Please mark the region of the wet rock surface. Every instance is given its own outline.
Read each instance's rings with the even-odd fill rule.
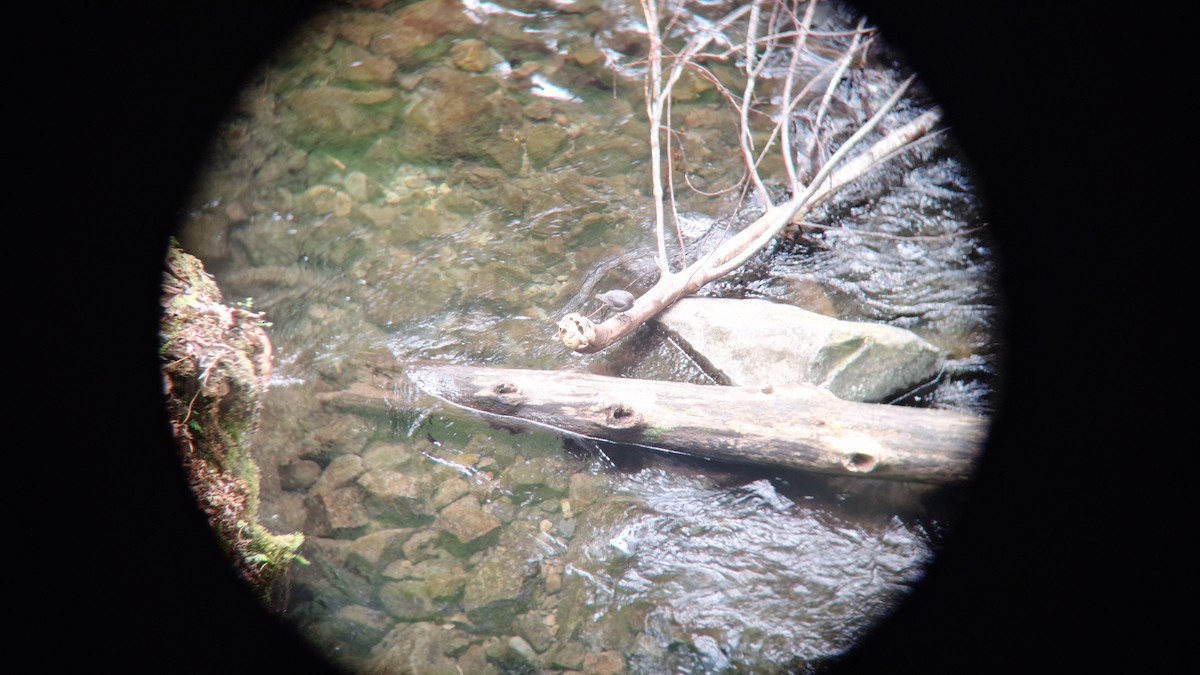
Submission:
[[[900,395],[938,377],[944,358],[938,349],[910,331],[882,324],[842,321],[788,305],[755,299],[683,298],[657,317],[657,322],[688,345],[696,358],[712,367],[714,375],[733,385],[762,387],[807,384],[819,386],[846,400],[878,402]]]

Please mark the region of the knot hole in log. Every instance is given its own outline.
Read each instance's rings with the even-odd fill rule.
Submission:
[[[614,404],[605,408],[605,424],[609,429],[622,430],[633,429],[642,426],[643,422],[643,416],[632,407],[624,404]]]
[[[525,397],[518,386],[512,382],[505,381],[494,384],[480,393],[507,411],[510,411],[518,407],[525,402]]]
[[[863,453],[856,452],[846,456],[843,460],[844,467],[849,471],[859,473],[867,473],[873,470],[879,462],[875,456]]]

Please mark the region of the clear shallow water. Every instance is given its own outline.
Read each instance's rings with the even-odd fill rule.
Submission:
[[[920,563],[928,552],[925,534],[895,518],[873,520],[841,518],[835,511],[812,507],[811,500],[793,501],[779,492],[771,480],[763,478],[733,487],[721,487],[701,478],[683,478],[666,468],[645,469],[622,481],[616,492],[634,497],[644,508],[628,514],[582,545],[582,557],[595,572],[579,571],[591,589],[586,608],[595,611],[590,620],[604,622],[607,613],[643,604],[647,615],[637,660],[644,672],[714,672],[750,664],[779,664],[817,660],[847,647],[887,602],[885,589],[902,588],[919,577]],[[671,649],[685,643],[688,650]]]
[[[630,672],[761,672],[814,668],[847,647],[905,593],[934,552],[955,500],[910,486],[840,482],[564,443],[551,434],[501,432],[391,381],[388,411],[357,411],[323,406],[318,395],[372,379],[372,369],[424,359],[512,367],[583,369],[610,374],[706,381],[689,360],[649,330],[599,355],[574,355],[553,340],[553,320],[570,311],[592,311],[591,293],[613,287],[647,288],[653,281],[653,237],[641,96],[640,21],[636,5],[619,3],[511,4],[420,3],[415,9],[339,7],[315,21],[253,82],[219,139],[180,238],[214,273],[231,302],[250,297],[271,323],[277,371],[255,450],[264,472],[262,517],[271,528],[305,531],[311,567],[297,569],[288,616],[337,662],[352,669],[416,672],[556,671],[585,669],[614,654]],[[968,174],[944,135],[872,175],[809,217],[808,224],[705,294],[771,298],[846,318],[910,328],[950,354],[947,371],[938,386],[915,397],[919,403],[988,414],[994,382],[994,297],[984,221]],[[710,190],[741,175],[712,92],[675,106],[695,180]],[[684,233],[694,255],[725,231],[737,194],[710,200],[683,192]],[[882,55],[847,85],[852,97],[891,87],[899,78]],[[853,19],[831,12],[827,27],[853,25]],[[437,21],[403,22],[426,7]],[[399,33],[417,37],[402,46],[389,38]]]

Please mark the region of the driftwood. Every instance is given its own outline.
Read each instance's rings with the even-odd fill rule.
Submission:
[[[727,461],[777,466],[827,474],[944,484],[967,480],[985,436],[986,420],[948,411],[844,401],[817,387],[790,387],[767,391],[746,387],[729,387],[615,378],[572,372],[523,370],[448,365],[416,367],[408,375],[421,390],[448,403],[521,426],[547,428],[568,434]],[[351,396],[360,400],[364,392],[361,388]],[[387,392],[375,389],[380,400]]]

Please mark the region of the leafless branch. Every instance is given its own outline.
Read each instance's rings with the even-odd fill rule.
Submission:
[[[884,134],[863,151],[858,148],[879,129],[907,92],[914,78],[906,79],[816,170],[809,181],[798,166],[792,127],[799,104],[816,86],[817,81],[833,70],[814,115],[805,155],[812,155],[819,146],[820,128],[847,68],[865,46],[862,38],[873,33],[861,21],[855,30],[823,35],[852,38],[836,62],[802,83],[799,78],[810,42],[816,0],[808,0],[802,17],[796,12],[803,0],[753,0],[694,33],[676,54],[666,56],[658,0],[640,0],[650,41],[645,89],[646,109],[650,124],[650,145],[659,280],[628,309],[597,325],[583,315],[571,313],[558,322],[560,341],[579,352],[597,352],[628,334],[681,297],[698,291],[701,287],[736,270],[766,246],[790,223],[796,222],[846,186],[933,131],[942,114],[935,108]],[[670,150],[672,139],[671,106],[672,91],[687,67],[711,83],[736,114],[738,145],[744,170],[742,181],[732,186],[752,190],[763,212],[756,220],[723,241],[716,249],[696,261],[687,262],[674,191],[675,174]],[[715,40],[728,46],[728,57],[740,57],[743,81],[737,94],[701,62],[722,57],[705,51]],[[768,151],[780,153],[784,168],[787,199],[775,204],[760,169]],[[667,252],[665,207],[669,203],[681,253],[679,269],[673,272]],[[773,125],[762,148],[756,148],[752,128],[761,118]],[[781,91],[769,97],[759,89],[783,65]],[[677,6],[667,26],[684,23],[682,4]],[[745,38],[739,43],[725,35],[739,26]],[[698,192],[692,185],[685,168],[682,182]]]

